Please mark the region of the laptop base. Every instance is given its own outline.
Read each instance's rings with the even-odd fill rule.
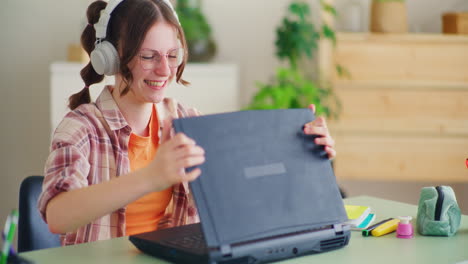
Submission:
[[[292,239],[286,235],[273,239],[265,239],[248,243],[241,243],[232,247],[231,253],[226,255],[221,254],[220,249],[208,249],[203,240],[198,247],[194,246],[187,242],[192,237],[202,235],[200,223],[161,230],[130,236],[129,240],[140,250],[149,255],[176,263],[211,264],[243,264],[266,263],[301,256],[329,251],[341,248],[348,244],[350,237],[350,233],[349,226],[336,225],[336,228],[331,228],[327,230],[311,231],[304,231],[299,234],[294,234]]]

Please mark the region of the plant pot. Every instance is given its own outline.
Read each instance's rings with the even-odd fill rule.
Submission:
[[[403,1],[379,1],[373,0],[371,7],[371,12],[370,31],[380,33],[408,33],[408,24],[406,3]]]
[[[215,42],[211,39],[202,39],[198,40],[188,41],[188,50],[189,54],[188,61],[191,62],[207,62],[211,61],[216,53],[216,46]]]

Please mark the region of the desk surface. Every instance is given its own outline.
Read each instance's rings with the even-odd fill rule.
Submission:
[[[352,231],[352,236],[349,245],[339,250],[287,260],[278,263],[393,263],[457,263],[468,259],[468,216],[463,215],[461,228],[454,237],[433,237],[421,236],[416,233],[413,239],[402,239],[396,238],[394,233],[381,237],[362,237],[360,232]],[[72,264],[76,263],[99,264],[104,263],[123,264],[168,263],[142,253],[131,244],[127,236],[115,239],[59,248],[47,249],[23,253],[20,255],[39,263],[63,263]],[[345,199],[345,204],[368,205],[377,216],[376,221],[391,217],[396,217],[400,215],[409,215],[415,218],[418,206],[365,196]]]

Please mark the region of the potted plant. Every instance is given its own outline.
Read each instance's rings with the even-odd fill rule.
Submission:
[[[276,75],[270,83],[257,83],[259,90],[254,96],[248,108],[251,109],[303,108],[312,103],[316,105],[316,114],[337,117],[341,107],[337,97],[334,95],[331,84],[327,84],[313,80],[310,76],[306,76],[305,71],[299,66],[302,59],[313,60],[320,38],[326,38],[331,40],[336,43],[335,31],[324,22],[319,30],[309,21],[310,11],[308,4],[302,1],[295,0],[289,5],[288,14],[283,20],[276,32],[276,56],[282,61],[287,60],[288,67],[281,67],[277,70]],[[336,11],[333,6],[321,1],[321,6],[324,11],[336,16]],[[339,75],[344,74],[345,70],[340,66],[336,66]]]
[[[176,11],[178,14],[179,20],[184,31],[189,51],[189,62],[203,62],[210,61],[216,53],[216,45],[211,34],[211,28],[201,10],[201,0],[196,1],[196,5],[190,3],[194,3],[194,1],[186,0],[177,0]]]

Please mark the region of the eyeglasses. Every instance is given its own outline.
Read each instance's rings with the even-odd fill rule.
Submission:
[[[183,48],[177,48],[169,51],[167,54],[163,55],[157,50],[145,49],[141,50],[139,54],[140,62],[141,65],[144,70],[153,70],[161,64],[163,57],[167,58],[168,67],[175,68],[182,64],[184,57],[184,53],[185,53]]]

